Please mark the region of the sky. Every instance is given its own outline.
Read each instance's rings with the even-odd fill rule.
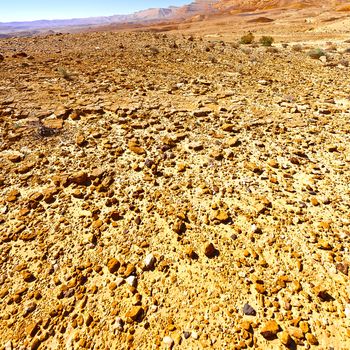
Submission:
[[[135,0],[51,0],[0,0],[0,22],[21,21],[45,19],[55,19],[78,18],[97,16],[109,16],[115,14],[126,14],[152,7],[159,7],[178,6],[190,3],[192,0],[149,0],[147,1]]]

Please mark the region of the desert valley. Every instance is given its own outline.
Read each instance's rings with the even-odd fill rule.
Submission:
[[[125,18],[44,25],[25,24],[4,28],[0,46],[0,349],[350,349],[350,3],[343,1],[249,0],[196,1],[188,6],[148,10]]]

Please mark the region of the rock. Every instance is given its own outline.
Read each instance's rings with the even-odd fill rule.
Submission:
[[[156,259],[152,253],[150,254],[149,254],[145,257],[144,262],[144,268],[147,272],[147,270],[152,270],[154,267],[156,260]]]
[[[25,282],[31,282],[35,281],[36,278],[35,277],[30,271],[23,271],[22,274],[23,278]]]
[[[185,251],[185,253],[189,258],[194,259],[198,259],[198,255],[192,247],[187,247]]]
[[[312,345],[319,345],[319,343],[317,339],[313,334],[309,333],[306,334],[306,339],[309,344]]]
[[[10,340],[6,342],[4,346],[4,350],[11,350],[13,349],[12,342],[11,340]]]
[[[272,340],[276,338],[277,335],[280,330],[280,328],[276,321],[272,320],[265,322],[265,323],[260,331],[261,335],[266,339],[268,340]]]
[[[348,276],[349,268],[349,264],[347,263],[339,263],[337,264],[336,265],[336,269],[340,272],[347,276]]]
[[[113,273],[117,272],[120,266],[120,264],[118,260],[114,258],[112,258],[108,261],[107,265],[109,272],[115,274]]]
[[[214,213],[214,219],[219,221],[223,223],[227,222],[230,218],[230,217],[227,211],[223,210],[219,210]]]
[[[291,336],[296,339],[304,339],[304,334],[300,328],[295,327],[291,327],[288,329]]]
[[[186,230],[186,226],[184,222],[180,220],[178,220],[174,223],[173,227],[173,231],[179,235],[184,234]]]
[[[292,344],[292,339],[289,334],[288,332],[284,331],[282,331],[278,336],[282,344],[288,347],[289,346]]]
[[[183,333],[184,338],[186,339],[190,338],[191,334],[191,332],[185,331]]]
[[[63,119],[47,119],[43,121],[43,125],[48,128],[53,129],[63,129],[63,123],[64,123]]]
[[[202,143],[200,142],[191,142],[193,143],[189,144],[189,148],[194,150],[197,151],[203,150],[203,148],[204,148]]]
[[[239,147],[237,146],[241,145],[241,141],[236,137],[228,139],[227,144],[230,147]]]
[[[138,321],[137,322],[141,321],[144,315],[144,311],[142,307],[138,306],[134,306],[127,312],[125,316],[128,318],[129,318],[134,321]]]
[[[127,283],[131,286],[135,288],[137,287],[137,282],[138,284],[137,278],[134,276],[130,276],[125,279],[126,283]]]
[[[30,349],[31,350],[37,350],[41,344],[42,343],[40,339],[41,338],[36,338],[31,342]]]
[[[86,143],[86,139],[83,135],[79,134],[79,136],[78,134],[75,141],[77,145],[81,147],[85,145]]]
[[[228,132],[232,132],[234,128],[234,124],[223,124],[222,129],[224,131]]]
[[[217,251],[212,243],[207,243],[204,247],[204,253],[208,258],[212,258],[218,255],[218,251]]]
[[[201,109],[193,111],[193,116],[198,117],[204,117],[209,115],[212,111],[209,109]]]
[[[174,342],[173,338],[169,336],[166,336],[163,338],[163,342],[166,346],[171,348],[172,346],[173,348]]]
[[[26,333],[31,337],[34,337],[38,331],[39,329],[39,325],[35,322],[33,322],[29,324],[26,329]]]
[[[253,307],[248,304],[245,304],[243,308],[243,311],[244,315],[255,316],[256,316],[256,312]]]
[[[138,155],[142,155],[146,153],[146,152],[137,142],[131,141],[128,144],[128,146],[129,150]]]
[[[70,176],[69,179],[70,182],[79,185],[86,185],[89,179],[88,174],[84,171],[78,171]]]
[[[121,317],[117,317],[115,321],[116,328],[120,331],[122,332],[124,329],[124,322],[122,318]]]

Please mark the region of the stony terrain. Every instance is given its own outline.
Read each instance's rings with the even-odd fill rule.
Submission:
[[[327,55],[317,59],[310,58],[305,47],[275,44],[274,48],[203,39],[198,36],[143,33],[94,33],[0,40],[0,67],[0,345],[5,349],[243,349],[248,347],[256,349],[350,349],[350,286],[349,282],[350,204],[350,93],[349,42],[323,43]]]

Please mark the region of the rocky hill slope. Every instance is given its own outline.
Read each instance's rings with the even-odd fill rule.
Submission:
[[[258,45],[242,46],[218,40],[208,41],[204,37],[142,33],[110,33],[106,32],[19,39],[1,40],[0,74],[0,346],[4,349],[278,349],[350,349],[349,249],[350,245],[350,145],[349,122],[350,113],[349,58],[349,44],[329,49],[321,59],[312,59],[303,48],[281,45],[267,49]]]

